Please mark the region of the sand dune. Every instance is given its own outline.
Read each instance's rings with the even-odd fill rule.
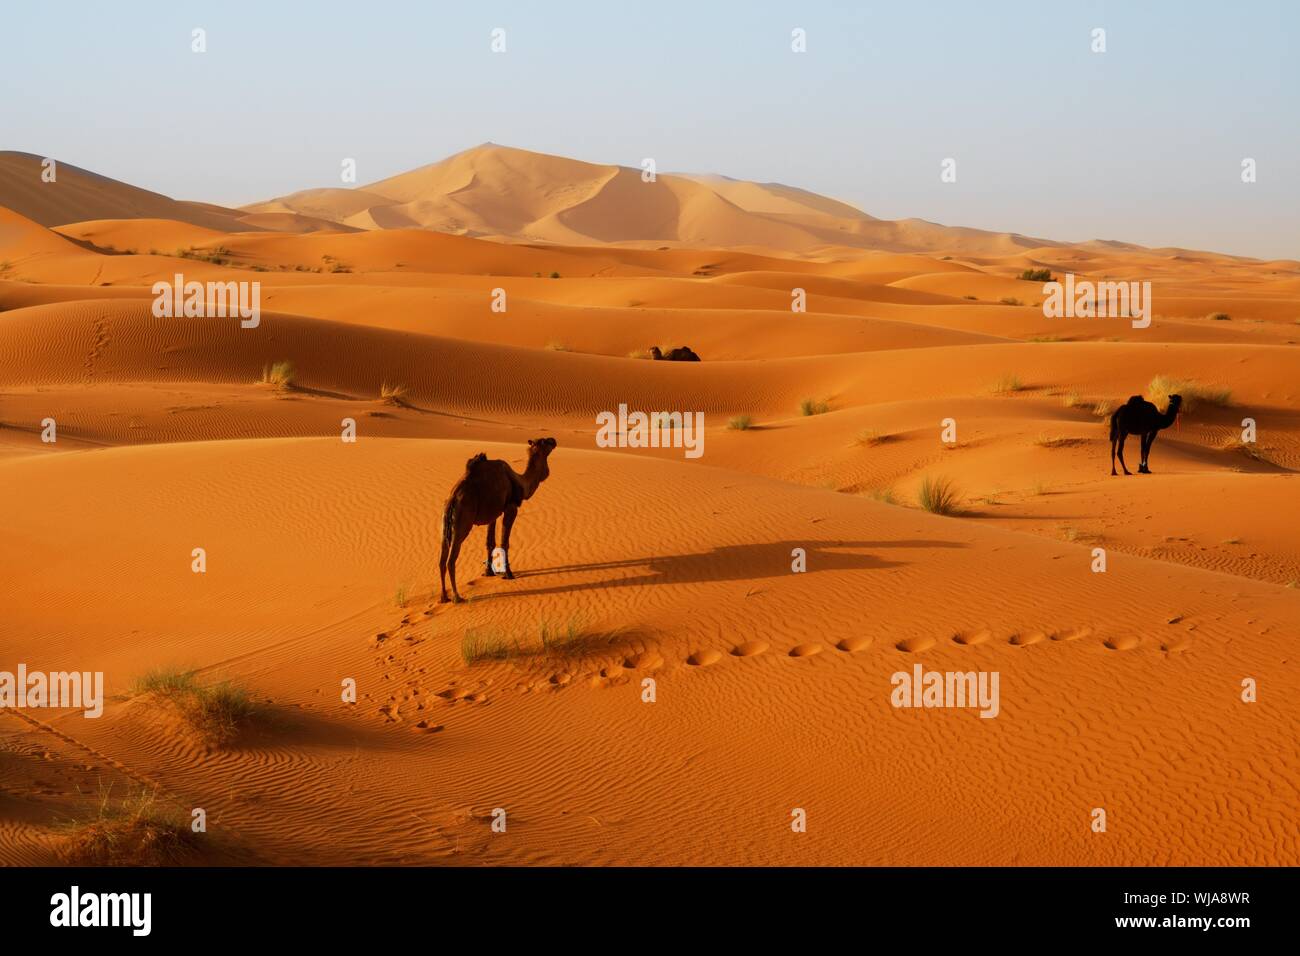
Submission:
[[[238,211],[175,201],[67,167],[56,193],[30,189],[36,156],[0,156],[0,663],[104,671],[111,698],[97,721],[71,712],[0,711],[0,865],[51,863],[67,844],[57,822],[84,814],[104,788],[144,788],[218,821],[194,863],[1295,865],[1294,635],[1300,622],[1300,561],[1293,516],[1300,459],[1300,264],[1107,242],[1069,244],[873,217],[796,187],[667,174],[651,187],[635,171],[488,146],[356,190],[314,189]],[[522,507],[511,544],[515,580],[484,576],[485,532],[471,534],[458,567],[465,605],[435,603],[442,500],[478,451],[522,467],[529,437],[556,437],[550,477]],[[247,689],[257,710],[231,742],[206,740],[178,708],[132,688],[152,668],[188,669]],[[1018,276],[1039,269],[1152,282],[1153,323],[1044,316],[1043,285]],[[1110,477],[1108,413],[1161,376],[1177,380],[1188,406],[1154,444],[1151,476]],[[1000,673],[1000,715],[891,707],[892,675],[923,668]],[[703,454],[598,445],[595,417],[618,408],[703,413]],[[183,279],[257,287],[261,312],[253,329],[233,317],[156,318],[152,285]],[[925,513],[923,485],[948,481],[956,514]],[[647,361],[647,349],[687,345],[700,363]],[[261,381],[275,363],[292,365],[289,384]],[[1110,832],[1090,832],[1094,807],[1108,810]],[[808,811],[808,833],[791,833],[792,809]],[[494,808],[509,812],[507,835],[490,829]],[[1242,679],[1258,681],[1259,702],[1242,702]]]
[[[997,255],[1046,243],[1040,240],[912,220],[888,222],[872,218],[849,205],[783,184],[757,184],[718,177],[657,173],[654,181],[644,181],[641,169],[595,164],[487,143],[430,165],[354,189],[312,189],[244,207],[249,213],[292,212],[366,229],[426,228],[446,233],[570,244],[621,242],[697,246],[764,248],[809,255],[832,248],[934,251],[938,249]]]
[[[712,469],[567,448],[556,451],[555,476],[520,519],[516,582],[477,580],[466,608],[430,605],[429,550],[438,507],[427,486],[447,484],[481,442],[367,441],[354,446],[323,439],[163,446],[50,456],[1,464],[8,487],[65,500],[54,529],[11,496],[3,503],[5,527],[43,546],[21,559],[5,553],[3,571],[28,598],[4,611],[17,629],[11,652],[57,665],[103,667],[113,693],[154,662],[178,661],[255,686],[280,723],[247,745],[207,757],[124,703],[99,722],[64,716],[53,723],[69,740],[46,737],[59,762],[104,753],[186,801],[202,800],[268,862],[720,863],[739,846],[757,863],[1073,862],[1254,863],[1293,859],[1298,849],[1283,825],[1295,773],[1275,764],[1290,742],[1280,702],[1300,688],[1280,658],[1300,616],[1291,592],[1225,575],[1117,555],[1111,575],[1089,575],[1085,548]],[[1005,688],[998,721],[958,713],[936,720],[889,708],[890,673],[913,666],[998,668]],[[498,628],[533,646],[541,622],[579,614],[586,639],[578,651],[466,667],[457,652],[466,628]],[[39,827],[25,820],[0,833],[8,858],[49,853]],[[1236,703],[1227,674],[1252,673],[1280,700],[1255,712]],[[1104,842],[1073,822],[1100,801],[1125,826]],[[1222,815],[1196,781],[1237,779],[1231,800],[1251,812]],[[796,805],[817,819],[808,841],[790,839],[786,820]],[[493,840],[484,821],[497,805],[510,812],[510,840]],[[188,550],[201,542],[213,557],[206,577],[188,572]],[[595,489],[651,487],[660,493],[638,504]],[[148,608],[121,606],[139,580],[153,581]],[[808,575],[789,575],[790,548],[809,549]],[[359,704],[336,702],[342,676],[358,679]],[[412,590],[407,609],[394,609],[390,593],[404,580]],[[694,837],[700,814],[718,821],[712,840]],[[640,679],[655,676],[658,702],[641,703]],[[310,475],[291,499],[281,492],[285,475]],[[935,773],[966,796],[959,815]],[[92,545],[107,536],[119,545],[110,555]],[[486,448],[516,458],[514,444]],[[38,802],[58,804],[60,786]],[[309,579],[299,556],[314,555]],[[985,585],[1014,579],[1014,591]]]

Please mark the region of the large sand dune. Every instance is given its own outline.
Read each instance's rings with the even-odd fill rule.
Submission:
[[[0,864],[53,862],[66,845],[66,828],[103,795],[145,787],[179,808],[205,807],[211,832],[197,861],[294,863],[1297,864],[1294,639],[1300,624],[1295,508],[1300,451],[1300,264],[1105,243],[1066,244],[874,218],[794,187],[665,174],[651,187],[633,171],[487,146],[357,190],[313,190],[238,211],[178,202],[69,168],[43,193],[36,157],[0,155],[0,665],[104,671],[110,698],[99,720],[61,711],[0,711]],[[557,437],[549,478],[522,507],[511,547],[515,581],[483,576],[484,530],[470,535],[458,569],[467,604],[436,604],[442,501],[479,450],[523,468],[527,438]],[[132,685],[153,668],[184,668],[249,689],[261,710],[234,741],[217,747]],[[1154,445],[1151,476],[1109,477],[1108,410],[1168,376],[1194,401]],[[1018,278],[1028,268],[1152,282],[1154,323],[1044,316],[1042,284]],[[914,668],[1000,673],[1000,715],[891,707],[891,675]],[[595,416],[623,404],[635,410],[704,413],[704,451],[597,447]],[[227,317],[156,318],[152,285],[185,280],[258,283],[262,311],[255,329]],[[924,481],[951,481],[959,514],[943,518],[918,507]],[[646,361],[653,345],[694,347],[701,363]],[[514,649],[500,661],[463,653],[477,639]],[[291,388],[259,381],[282,362],[293,364]],[[793,809],[807,810],[808,832],[791,832]],[[1108,832],[1091,832],[1093,809],[1106,809]],[[192,573],[193,548],[206,550],[207,572]],[[495,808],[508,811],[507,833],[491,829]],[[1258,702],[1242,701],[1244,679],[1258,683]]]

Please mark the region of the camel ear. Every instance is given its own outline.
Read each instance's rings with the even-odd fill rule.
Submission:
[[[528,445],[531,447],[535,445],[535,440],[531,439],[528,440]]]

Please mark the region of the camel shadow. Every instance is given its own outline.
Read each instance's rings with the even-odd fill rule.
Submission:
[[[561,594],[618,587],[759,580],[792,574],[793,548],[803,548],[806,554],[806,573],[877,570],[903,566],[906,562],[886,560],[860,550],[890,548],[959,548],[967,546],[959,542],[935,540],[907,540],[897,541],[789,540],[756,544],[728,545],[688,554],[649,556],[611,561],[568,564],[530,570],[515,570],[516,579],[525,581],[563,573],[643,569],[642,573],[587,582],[527,588],[507,588],[488,594],[474,595],[475,602],[510,596]]]

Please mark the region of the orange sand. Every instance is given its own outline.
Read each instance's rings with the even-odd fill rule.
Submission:
[[[1300,862],[1294,807],[1299,592],[1300,264],[1102,243],[1068,245],[916,222],[887,223],[801,189],[668,175],[644,191],[634,172],[488,146],[359,190],[313,190],[239,210],[176,201],[68,168],[66,192],[23,187],[35,158],[0,153],[0,668],[103,670],[110,696],[101,720],[61,711],[0,711],[0,864],[52,862],[60,830],[105,787],[148,786],[183,808],[205,807],[217,859],[274,863],[1285,865]],[[467,605],[436,604],[441,501],[478,450],[522,468],[526,438],[555,435],[550,478],[521,509],[511,554],[517,580],[482,577],[483,529],[470,536],[459,569]],[[153,667],[186,667],[251,688],[265,714],[238,743],[214,751],[127,691]],[[1112,479],[1098,401],[1121,402],[1161,374],[1231,389],[1229,405],[1200,404],[1156,441],[1151,476]],[[1152,281],[1157,321],[1144,331],[1118,320],[1044,319],[1042,286],[1015,277],[1037,268]],[[187,279],[261,282],[263,315],[256,330],[226,318],[154,318],[150,286],[180,271]],[[594,416],[623,402],[633,409],[705,412],[705,452],[596,448]],[[999,671],[1001,714],[892,708],[890,675],[925,669]],[[961,517],[931,516],[915,506],[925,477],[950,477],[964,502]],[[466,631],[519,642],[516,658],[468,664],[460,655]],[[688,343],[703,363],[653,363],[628,354]],[[266,364],[292,361],[298,387],[286,392],[256,382]],[[1255,458],[1232,444],[1246,416],[1260,428]],[[577,633],[565,652],[541,649],[542,627]],[[939,441],[942,419],[957,420],[957,446]],[[379,401],[383,385],[405,386],[401,404]],[[800,416],[802,399],[826,401],[828,413]],[[790,312],[792,288],[806,289],[808,312]],[[193,548],[207,549],[207,573],[190,572]],[[1095,547],[1108,551],[1107,573],[1089,572]],[[358,442],[339,441],[342,419],[357,421]],[[807,833],[791,832],[792,809],[807,810]],[[45,418],[57,419],[58,443],[40,441]],[[791,573],[794,548],[807,550],[807,573]],[[357,681],[358,703],[339,700],[344,679]],[[993,383],[1011,374],[1023,387],[996,395]],[[1240,700],[1246,677],[1259,684],[1258,703]],[[492,832],[493,809],[507,809],[507,833]],[[1095,807],[1107,812],[1107,833],[1089,829]],[[490,311],[494,288],[506,290],[507,312]]]

